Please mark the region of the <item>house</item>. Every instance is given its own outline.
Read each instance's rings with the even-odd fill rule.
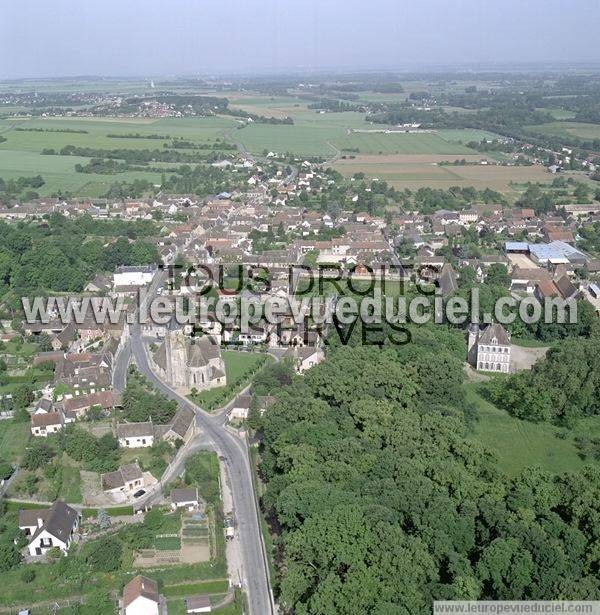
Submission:
[[[197,488],[176,488],[171,490],[170,494],[171,504],[171,508],[175,510],[180,508],[184,508],[190,511],[196,510],[202,506],[199,498]]]
[[[573,298],[578,294],[578,290],[567,275],[563,275],[555,279],[555,284],[562,298],[566,300]]]
[[[302,373],[314,366],[318,364],[324,360],[324,353],[322,349],[313,347],[305,346],[300,347],[296,346],[288,349],[283,356],[284,359],[291,359],[297,373]]]
[[[50,509],[34,510],[19,510],[19,529],[29,538],[28,551],[32,557],[44,555],[51,548],[58,548],[65,555],[73,541],[80,522],[80,514],[73,508],[60,501],[56,501]]]
[[[117,425],[116,434],[120,447],[131,448],[151,447],[154,443],[155,437],[155,427],[151,420],[150,422],[130,423],[122,423]]]
[[[144,475],[137,462],[136,462],[119,467],[117,471],[106,473],[101,475],[102,489],[106,492],[113,494],[134,492],[144,486]]]
[[[48,413],[53,411],[53,400],[46,398],[41,398],[38,402],[35,407],[35,414]]]
[[[550,298],[559,297],[559,292],[555,284],[552,280],[542,280],[537,283],[535,288],[534,295],[543,305],[545,299]]]
[[[94,406],[98,406],[105,410],[111,409],[120,404],[120,397],[115,393],[111,391],[100,391],[94,393],[86,394],[67,399],[62,402],[63,409],[67,415],[77,418],[81,418],[90,407]]]
[[[125,615],[159,615],[160,599],[157,583],[151,579],[142,575],[138,575],[131,580],[123,589],[123,595],[122,599],[123,611]]]
[[[249,414],[252,399],[251,395],[238,395],[235,399],[230,410],[229,415],[229,419],[247,419]]]
[[[490,324],[482,333],[478,325],[473,324],[469,327],[468,340],[468,356],[469,362],[479,370],[484,371],[508,373],[510,369],[511,352],[510,335],[502,325],[498,324]]]
[[[186,611],[189,615],[189,613],[206,613],[211,612],[212,608],[209,596],[205,595],[198,595],[200,596],[187,597],[185,600]]]
[[[178,440],[182,440],[186,442],[194,435],[196,423],[194,419],[195,415],[191,409],[186,407],[180,407],[177,411],[171,422],[166,427],[161,435],[163,440],[173,443]]]
[[[39,412],[31,416],[31,432],[33,436],[42,437],[47,437],[48,435],[57,433],[63,429],[65,423],[65,419],[63,413],[59,411],[54,412]]]
[[[510,290],[523,291],[528,293],[532,293],[535,291],[536,285],[542,282],[551,280],[548,270],[536,267],[530,268],[524,268],[516,267],[511,274],[511,283]]]
[[[572,244],[575,242],[575,239],[572,232],[568,229],[562,229],[556,226],[552,225],[546,225],[543,229],[543,234],[545,238],[548,242],[559,241]]]

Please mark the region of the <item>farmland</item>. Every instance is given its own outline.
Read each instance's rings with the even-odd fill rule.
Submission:
[[[362,154],[380,155],[393,154],[474,154],[473,150],[466,147],[464,143],[475,140],[480,140],[489,134],[482,131],[466,130],[442,130],[433,132],[405,133],[400,132],[388,133],[383,132],[384,128],[374,126],[364,120],[363,114],[352,112],[329,114],[307,113],[293,114],[295,125],[251,125],[235,133],[235,138],[242,142],[249,151],[259,154],[265,150],[270,150],[282,153],[287,152],[297,155],[331,157],[339,151],[346,152],[353,151]]]
[[[371,177],[376,177],[387,182],[400,189],[416,189],[427,186],[444,189],[454,186],[472,186],[478,189],[490,188],[507,193],[515,192],[514,184],[522,184],[529,181],[550,182],[552,177],[542,167],[515,167],[488,165],[439,165],[443,161],[451,161],[464,158],[468,161],[475,162],[486,157],[479,155],[402,155],[398,156],[358,156],[353,159],[343,159],[336,162],[335,168],[346,177],[362,172]]]
[[[115,175],[75,173],[74,168],[76,164],[86,165],[90,159],[76,156],[41,155],[43,149],[60,150],[67,145],[106,149],[162,149],[165,139],[129,138],[127,135],[181,137],[195,143],[215,141],[224,131],[236,125],[234,119],[217,117],[203,118],[185,118],[167,118],[156,120],[129,118],[124,119],[112,118],[50,118],[26,120],[0,120],[0,132],[7,140],[0,144],[0,177],[7,179],[41,174],[46,182],[39,191],[42,196],[65,191],[84,196],[101,196],[116,181],[132,181],[136,179],[145,179],[153,183],[160,183],[161,174],[156,172],[132,171]],[[162,164],[166,171],[178,165]],[[123,135],[119,138],[112,138],[107,135]]]
[[[9,179],[41,175],[45,182],[37,191],[42,197],[59,193],[90,197],[103,197],[115,183],[145,180],[156,187],[160,185],[164,174],[168,176],[180,165],[169,162],[150,163],[148,170],[138,167],[112,174],[105,166],[92,173],[76,173],[75,165],[87,166],[91,159],[80,156],[62,156],[57,153],[67,145],[96,150],[161,150],[170,138],[184,138],[194,144],[209,143],[222,139],[242,146],[252,154],[259,157],[270,151],[299,158],[318,157],[335,161],[335,168],[347,177],[359,172],[387,181],[396,188],[416,189],[427,186],[444,189],[454,186],[494,189],[510,195],[516,195],[527,182],[548,182],[552,178],[541,166],[476,165],[484,158],[493,163],[509,160],[503,152],[479,153],[467,146],[469,142],[495,139],[499,136],[484,130],[465,128],[425,130],[411,133],[394,131],[386,132],[391,126],[369,123],[365,112],[351,111],[323,113],[307,107],[316,97],[300,87],[272,95],[250,90],[221,91],[214,89],[195,90],[192,84],[181,83],[174,91],[228,98],[231,111],[278,119],[291,117],[294,124],[275,124],[224,115],[205,117],[173,117],[158,119],[134,117],[70,117],[14,118],[0,120],[0,133],[6,140],[0,144],[0,178]],[[592,138],[600,136],[598,125],[563,121],[527,127],[538,134]],[[401,102],[412,93],[422,90],[424,84],[409,81],[403,84],[404,91],[399,93],[360,92],[358,102]],[[96,84],[97,88],[126,93],[147,93],[148,84],[141,81],[130,82],[113,80],[103,84]],[[556,118],[566,118],[569,113],[557,108],[549,109]],[[473,109],[448,107],[447,112],[472,113]],[[93,91],[93,83],[85,83],[81,91]],[[463,160],[470,164],[464,165],[438,164]],[[41,155],[42,150],[54,150],[57,155]],[[68,79],[61,91],[71,91]],[[443,93],[434,87],[430,90],[435,95]]]
[[[539,133],[545,135],[564,137],[576,137],[589,140],[594,139],[600,139],[600,125],[587,123],[566,121],[554,122],[541,125],[528,126],[527,129],[532,132]]]

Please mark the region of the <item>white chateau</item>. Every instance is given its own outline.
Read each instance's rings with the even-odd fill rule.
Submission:
[[[161,376],[174,388],[190,390],[194,388],[200,391],[226,385],[225,363],[221,357],[220,346],[212,336],[205,336],[193,338],[187,336],[181,331],[168,331],[164,341],[158,348],[152,357]]]
[[[502,325],[498,324],[491,324],[481,332],[478,325],[472,324],[469,329],[468,338],[468,360],[477,370],[482,371],[506,373],[510,373],[511,351],[510,335]]]

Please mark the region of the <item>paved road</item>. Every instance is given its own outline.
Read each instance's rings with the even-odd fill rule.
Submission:
[[[127,340],[117,354],[115,364],[113,371],[113,388],[117,391],[122,393],[125,389],[127,372],[131,356],[131,346],[129,340]]]
[[[198,424],[216,451],[225,458],[232,490],[245,574],[245,583],[251,615],[267,615],[275,612],[270,589],[268,573],[259,520],[259,513],[253,487],[249,453],[246,443],[225,429],[226,414],[210,415],[173,389],[154,374],[149,364],[144,344],[140,325],[135,324],[130,326],[132,352],[139,371],[147,378],[163,393],[183,406],[192,409],[196,414]]]
[[[131,349],[131,344],[129,339],[127,339],[115,357],[115,364],[113,370],[113,387],[116,391],[123,392],[126,386],[127,371],[130,363],[132,354]],[[156,294],[158,287],[164,285],[167,278],[167,273],[163,270],[159,270],[152,281],[147,290],[147,294],[140,307],[144,307]],[[128,316],[135,316],[135,312],[129,312]]]

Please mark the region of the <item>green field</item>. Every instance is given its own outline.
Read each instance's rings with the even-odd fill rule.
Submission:
[[[361,154],[375,155],[380,154],[384,155],[395,154],[442,154],[446,155],[461,154],[474,154],[472,150],[458,142],[451,142],[436,133],[353,133],[335,140],[335,145],[344,152],[357,148]]]
[[[550,135],[562,137],[577,137],[583,139],[600,139],[600,125],[596,124],[578,122],[563,121],[559,122],[553,122],[540,125],[526,126],[528,131],[546,135]]]
[[[482,398],[476,391],[475,385],[468,385],[468,398],[477,408],[477,419],[473,436],[487,447],[497,454],[500,468],[510,476],[515,476],[528,467],[537,466],[548,472],[556,473],[580,470],[587,463],[579,457],[574,441],[575,436],[585,434],[591,437],[600,435],[600,421],[598,417],[584,420],[563,439],[558,436],[562,429],[546,423],[533,423],[512,417],[505,411],[497,408]]]
[[[323,114],[299,112],[293,115],[295,121],[294,125],[280,125],[254,124],[234,132],[233,137],[242,142],[249,151],[260,154],[265,150],[281,153],[289,152],[295,155],[331,157],[341,150],[357,150],[361,154],[475,154],[461,143],[494,136],[483,131],[467,130],[445,130],[432,133],[410,133],[354,132],[354,130],[385,130],[385,126],[378,126],[367,123],[363,114],[352,112]]]
[[[559,120],[569,120],[575,118],[575,113],[570,111],[565,110],[560,108],[551,108],[553,107],[546,108],[542,107],[535,110],[542,112],[550,114],[554,119]]]
[[[161,173],[134,171],[109,175],[77,173],[73,170],[76,163],[86,165],[90,158],[54,155],[41,155],[42,149],[53,149],[57,151],[68,145],[106,149],[163,149],[164,139],[109,138],[108,134],[120,134],[124,135],[138,133],[142,135],[157,134],[173,137],[183,137],[195,143],[211,141],[223,136],[224,132],[236,125],[234,119],[219,117],[190,117],[152,120],[129,118],[56,118],[24,120],[0,120],[0,132],[7,140],[0,144],[0,177],[7,179],[41,174],[46,182],[39,190],[40,195],[47,196],[59,191],[70,191],[78,195],[94,197],[103,195],[114,182],[121,181],[131,182],[135,179],[145,179],[155,184],[160,183]],[[17,131],[16,127],[28,128],[85,130],[87,133]],[[155,164],[167,170],[179,165]]]
[[[337,153],[336,148],[329,143],[335,140],[344,137],[350,128],[366,128],[370,126],[365,122],[363,114],[351,112],[343,113],[319,114],[315,112],[302,112],[294,115],[294,125],[253,124],[234,133],[233,137],[242,142],[247,149],[254,153],[261,153],[266,150],[282,153],[289,152],[297,155],[331,157]]]
[[[491,140],[499,139],[500,136],[491,132],[477,129],[441,129],[436,132],[441,138],[447,141],[466,143],[474,141],[480,141],[484,139]]]

